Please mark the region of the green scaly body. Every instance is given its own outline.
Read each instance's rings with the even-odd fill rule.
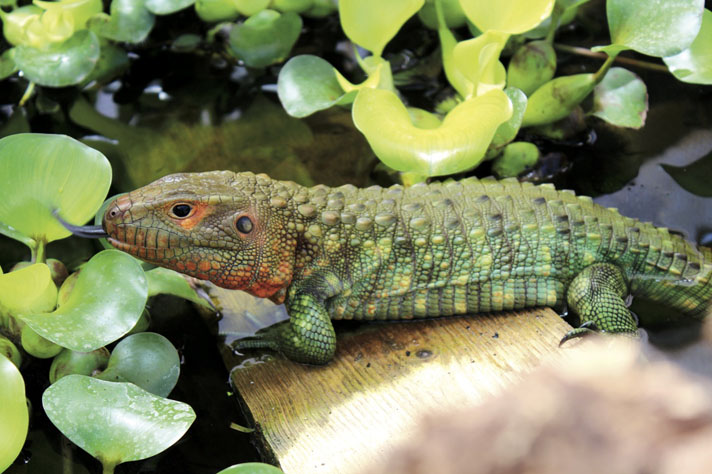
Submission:
[[[117,199],[107,210],[103,223],[113,245],[147,261],[213,282],[225,288],[239,289],[286,304],[291,320],[251,339],[240,342],[239,348],[266,347],[282,350],[289,358],[307,363],[325,363],[332,357],[336,343],[330,319],[407,319],[516,309],[539,306],[568,307],[577,313],[585,325],[569,334],[576,337],[589,327],[608,332],[635,332],[636,325],[624,302],[627,295],[642,296],[677,310],[679,317],[700,319],[706,316],[712,300],[712,251],[698,247],[663,229],[626,217],[567,191],[510,180],[503,181],[467,179],[454,183],[359,189],[353,186],[305,188],[290,182],[274,181],[261,174],[222,172],[171,175]]]

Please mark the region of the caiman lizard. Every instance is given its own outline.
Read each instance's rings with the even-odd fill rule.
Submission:
[[[322,185],[309,188],[259,175],[218,171],[170,175],[116,199],[105,211],[102,230],[112,245],[148,262],[167,267],[229,289],[237,289],[286,305],[290,319],[237,343],[237,349],[264,347],[279,350],[294,361],[323,365],[331,359],[337,345],[331,319],[397,320],[507,310],[544,306],[575,311],[583,324],[566,335],[565,339],[594,330],[613,333],[636,333],[638,324],[625,303],[629,295],[638,295],[676,310],[676,318],[703,319],[712,303],[712,250],[694,245],[677,235],[594,204],[590,198],[544,185],[471,178],[452,182],[358,189],[351,185],[332,188]]]

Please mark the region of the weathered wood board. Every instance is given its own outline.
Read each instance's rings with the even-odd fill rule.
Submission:
[[[224,349],[224,359],[231,372],[231,380],[247,417],[254,422],[259,446],[268,460],[277,461],[286,474],[307,472],[344,473],[359,472],[384,456],[392,446],[407,437],[419,419],[436,411],[475,403],[505,387],[525,372],[539,365],[542,359],[558,351],[559,341],[571,327],[551,310],[543,308],[515,313],[432,319],[422,321],[377,323],[365,325],[355,330],[340,333],[337,322],[338,348],[334,361],[324,367],[308,366],[291,362],[278,355],[251,353],[237,357]],[[233,292],[213,291],[226,318],[244,310],[244,304]]]

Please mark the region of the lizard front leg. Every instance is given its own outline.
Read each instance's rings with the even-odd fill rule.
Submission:
[[[579,315],[582,325],[566,334],[561,342],[590,333],[596,330],[611,333],[637,333],[637,325],[633,315],[626,306],[625,299],[628,293],[628,287],[625,279],[621,271],[617,266],[610,264],[593,264],[585,269],[575,277],[567,290],[567,302],[570,308]]]

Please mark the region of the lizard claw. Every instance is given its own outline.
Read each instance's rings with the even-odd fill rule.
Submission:
[[[587,336],[598,334],[599,329],[593,321],[586,321],[580,326],[566,333],[559,343],[559,348],[565,343],[570,340]]]

